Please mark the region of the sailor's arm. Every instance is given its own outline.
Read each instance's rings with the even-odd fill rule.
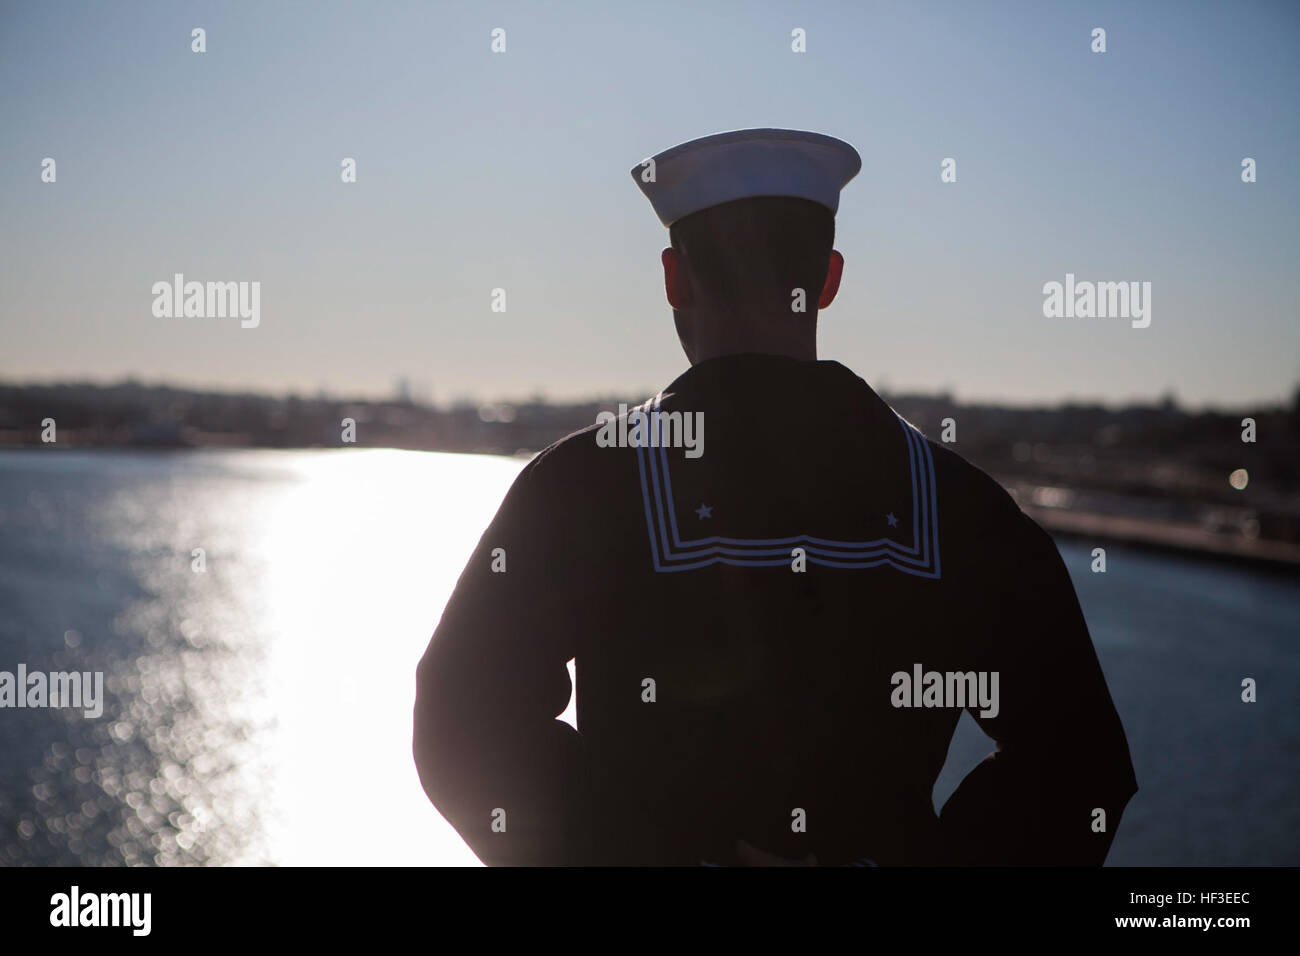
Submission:
[[[942,826],[955,862],[982,865],[1099,865],[1104,862],[1123,810],[1137,788],[1126,737],[1110,695],[1068,572],[1051,537],[1025,515],[1019,513],[1007,568],[992,568],[994,629],[986,668],[1000,672],[997,716],[981,716],[979,707],[966,708],[999,747],[967,776],[941,811]]]
[[[484,862],[490,865],[553,865],[585,862],[587,798],[580,736],[569,725],[554,718],[565,709],[572,689],[565,662],[575,655],[575,588],[592,573],[589,567],[573,567],[581,561],[580,529],[565,526],[564,494],[555,498],[551,470],[538,458],[519,476],[463,572],[418,669],[413,748],[422,784],[433,803]]]

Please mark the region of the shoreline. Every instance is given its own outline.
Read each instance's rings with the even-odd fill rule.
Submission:
[[[1300,575],[1300,544],[1212,533],[1194,525],[1127,516],[1112,515],[1024,504],[1022,510],[1051,534],[1080,539],[1115,542],[1160,552],[1232,562]]]
[[[1300,543],[1212,531],[1196,523],[1110,513],[1065,505],[1035,504],[1025,500],[1038,484],[1023,480],[994,478],[1015,497],[1022,510],[1051,534],[1082,540],[1112,542],[1164,553],[1246,565],[1293,575],[1300,574]],[[429,453],[430,449],[354,445],[347,449],[308,446],[263,447],[246,444],[179,446],[139,444],[121,445],[61,443],[56,452],[142,453],[148,455],[202,452],[260,451],[395,450]],[[445,449],[437,453],[477,455],[505,458],[531,457],[533,453],[506,455],[496,451]],[[0,451],[56,451],[48,446],[0,443]]]

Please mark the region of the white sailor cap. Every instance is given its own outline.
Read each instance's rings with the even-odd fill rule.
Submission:
[[[724,132],[682,143],[637,164],[630,172],[665,226],[697,211],[739,199],[767,196],[795,197],[818,202],[836,213],[841,189],[861,170],[861,158],[853,146],[836,138],[812,132],[766,128]]]

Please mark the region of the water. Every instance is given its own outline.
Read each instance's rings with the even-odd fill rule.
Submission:
[[[31,449],[0,453],[0,670],[100,670],[106,674],[105,713],[97,721],[63,710],[0,710],[0,863],[123,864],[474,864],[474,856],[425,800],[408,747],[415,667],[464,562],[522,462],[500,458],[367,450],[312,451],[82,452]],[[1300,654],[1294,641],[1300,598],[1291,582],[1231,566],[1159,557],[1110,546],[1106,575],[1089,573],[1090,548],[1063,543],[1108,680],[1129,734],[1141,790],[1129,808],[1110,857],[1112,864],[1297,864],[1300,817]],[[963,719],[935,793],[940,803],[991,746],[968,717]],[[1240,703],[1241,678],[1258,680],[1259,703]],[[200,547],[206,571],[192,570]]]

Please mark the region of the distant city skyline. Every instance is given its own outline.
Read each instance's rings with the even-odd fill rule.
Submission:
[[[495,395],[441,394],[426,384],[398,378],[388,391],[365,392],[321,386],[315,389],[220,386],[197,386],[187,383],[147,380],[135,375],[99,382],[84,377],[66,380],[0,380],[0,390],[85,389],[94,392],[132,386],[149,391],[165,389],[188,395],[238,396],[245,395],[261,399],[367,403],[371,404],[404,403],[445,410],[467,407],[477,408],[487,415],[537,405],[555,408],[640,401],[653,396],[658,388],[632,388],[559,396],[539,392]],[[1172,390],[1156,395],[1117,401],[1081,398],[1031,399],[1023,401],[965,398],[953,391],[898,388],[876,382],[875,390],[886,397],[950,406],[1016,410],[1083,408],[1103,408],[1116,413],[1134,409],[1172,407],[1189,414],[1208,412],[1249,414],[1262,411],[1289,411],[1300,407],[1300,382],[1289,393],[1273,398],[1236,403],[1188,401]]]
[[[663,291],[657,256],[668,237],[628,174],[636,161],[676,143],[722,129],[782,125],[839,135],[862,153],[864,170],[843,193],[835,243],[848,260],[839,300],[821,316],[820,356],[845,363],[879,389],[1016,405],[1152,402],[1171,392],[1188,408],[1288,405],[1300,381],[1300,184],[1289,169],[1300,142],[1300,7],[1289,3],[875,4],[682,3],[643,6],[288,3],[8,4],[0,8],[0,256],[0,382],[162,383],[192,389],[388,398],[405,379],[413,399],[445,404],[651,394],[686,368]],[[1137,329],[1124,318],[1045,318],[1043,286],[1070,276],[1093,282],[1150,282],[1150,326]],[[151,288],[179,273],[198,282],[260,283],[260,320],[158,317]],[[506,30],[506,52],[492,53],[492,29]],[[805,30],[808,52],[791,51],[793,29]],[[1106,30],[1106,53],[1091,51],[1093,29]],[[939,181],[946,158],[955,159],[956,182]],[[1243,159],[1254,160],[1257,182],[1242,182]],[[193,29],[203,28],[206,52],[191,51]],[[356,183],[341,181],[347,158],[356,159]],[[497,288],[507,292],[505,313],[490,309]],[[55,160],[56,181],[42,182],[44,159]]]

